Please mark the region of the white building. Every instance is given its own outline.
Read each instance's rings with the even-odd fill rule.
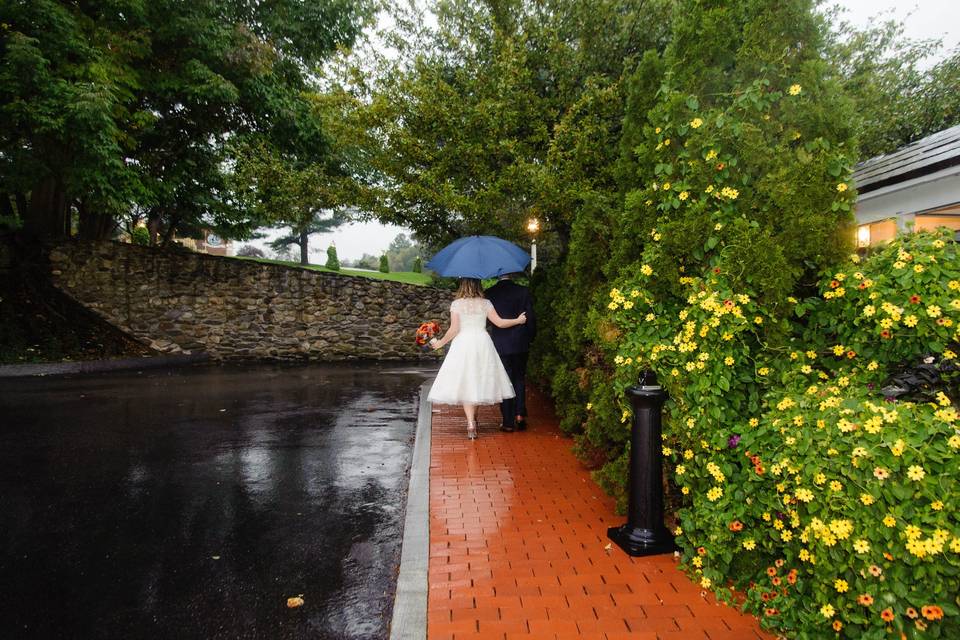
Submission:
[[[899,231],[911,228],[916,230],[931,229],[944,226],[960,231],[960,124],[918,140],[889,154],[868,159],[857,166],[853,175],[858,193],[856,208],[857,236],[858,248],[888,241]]]

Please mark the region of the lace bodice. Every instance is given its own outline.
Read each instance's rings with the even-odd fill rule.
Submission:
[[[488,310],[492,307],[492,303],[488,300],[484,298],[462,298],[453,301],[450,308],[451,314],[456,313],[459,315],[461,331],[476,330],[485,330]]]

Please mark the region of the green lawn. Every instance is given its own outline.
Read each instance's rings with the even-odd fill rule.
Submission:
[[[366,271],[343,268],[338,272],[334,272],[320,265],[302,265],[298,262],[249,257],[234,257],[236,259],[288,266],[326,272],[338,273],[345,275],[355,276],[394,281],[423,286],[431,284],[432,278],[429,274],[410,272],[404,272],[382,273],[378,271]]]

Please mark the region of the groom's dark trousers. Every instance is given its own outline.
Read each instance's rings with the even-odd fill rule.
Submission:
[[[500,405],[504,427],[516,427],[516,416],[526,417],[527,413],[525,398],[525,375],[530,345],[536,333],[536,320],[533,309],[532,300],[528,289],[507,279],[502,279],[485,292],[500,317],[506,319],[515,318],[525,312],[528,319],[525,324],[503,329],[491,326],[491,337],[515,391],[515,397],[503,401]]]

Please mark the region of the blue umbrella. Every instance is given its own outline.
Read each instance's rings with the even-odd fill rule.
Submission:
[[[511,242],[492,236],[469,236],[455,241],[442,249],[425,265],[440,276],[483,279],[495,277],[509,273],[522,272],[530,262],[530,257],[527,252]]]

